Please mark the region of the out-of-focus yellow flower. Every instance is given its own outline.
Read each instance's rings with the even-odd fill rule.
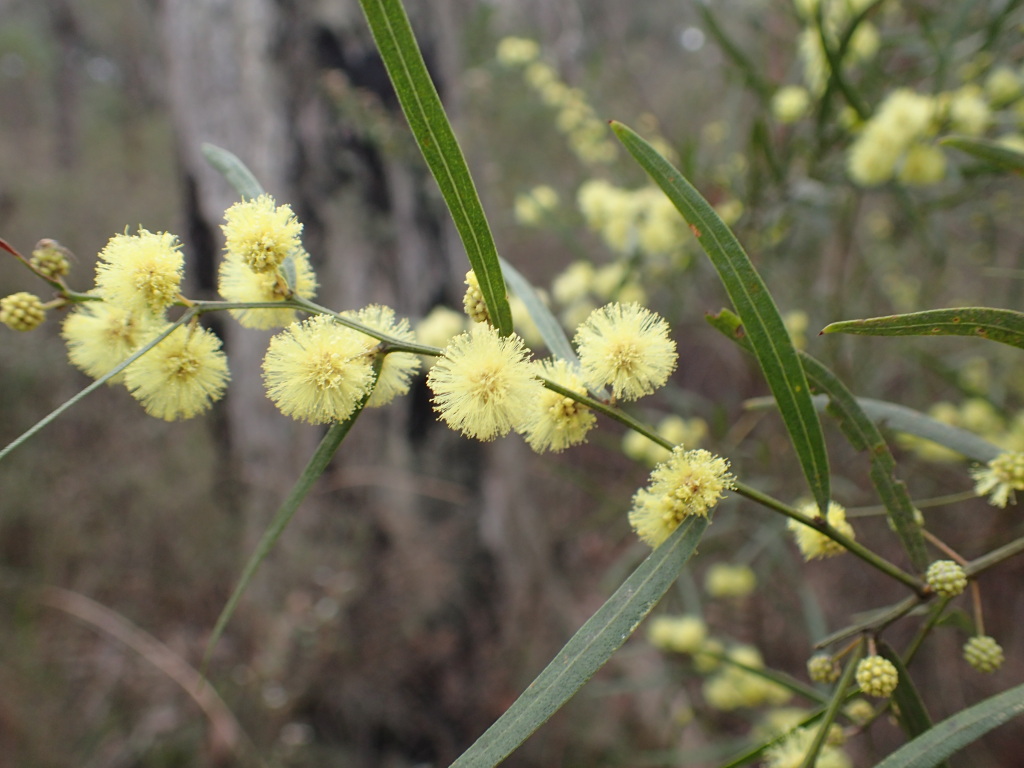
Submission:
[[[709,595],[716,598],[739,598],[747,596],[753,592],[757,584],[757,579],[753,570],[745,564],[716,563],[710,566],[705,576],[705,588]]]
[[[684,615],[680,616],[657,616],[650,620],[648,638],[652,645],[660,649],[679,653],[694,654],[702,647],[707,637],[707,625],[698,615]]]
[[[534,61],[539,57],[540,50],[537,42],[527,38],[509,36],[500,40],[496,50],[496,58],[503,66],[521,66]]]
[[[979,496],[990,495],[990,503],[1003,509],[1011,501],[1015,502],[1015,491],[1024,490],[1024,452],[1003,452],[983,467],[974,469],[970,472],[975,481],[975,491]]]
[[[847,550],[836,542],[812,526],[804,524],[793,519],[789,519],[786,526],[793,532],[795,540],[805,560],[832,557],[843,553]],[[855,538],[854,530],[847,520],[845,508],[834,502],[830,502],[826,517],[827,523],[837,531],[851,539]],[[813,519],[819,517],[819,510],[815,504],[811,503],[800,506],[799,511]]]
[[[446,306],[437,305],[416,325],[416,337],[419,343],[429,346],[444,348],[449,342],[451,338],[466,330],[466,316]]]
[[[771,102],[771,107],[773,115],[780,123],[787,124],[795,123],[801,119],[808,113],[811,102],[810,95],[805,87],[794,85],[789,85],[778,89],[773,96]]]

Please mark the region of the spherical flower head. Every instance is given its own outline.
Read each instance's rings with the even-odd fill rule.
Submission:
[[[578,260],[573,262],[561,273],[554,278],[551,285],[552,294],[556,301],[563,306],[573,304],[585,298],[590,291],[594,280],[594,267],[589,261]]]
[[[994,638],[984,635],[980,635],[970,638],[963,647],[963,655],[966,661],[975,669],[981,672],[988,673],[996,671],[1002,664],[1004,660],[1004,651]]]
[[[795,123],[807,114],[810,104],[810,93],[801,86],[791,85],[780,88],[772,97],[771,106],[773,114],[780,123],[786,124]]]
[[[316,296],[317,280],[310,264],[308,252],[300,248],[292,253],[279,268],[256,273],[243,261],[229,258],[221,262],[218,273],[218,291],[224,300],[232,302],[263,302],[282,301],[293,296],[309,300]],[[244,328],[267,329],[285,327],[296,321],[297,311],[293,309],[258,308],[254,309],[234,309],[229,311]],[[282,271],[290,264],[293,268],[293,282],[291,286]]]
[[[649,627],[648,638],[652,645],[660,649],[679,653],[694,654],[702,647],[707,637],[707,626],[703,619],[694,615],[682,616],[658,616],[652,619]]]
[[[1009,501],[1015,502],[1015,491],[1024,490],[1024,452],[1009,451],[1000,454],[984,467],[971,470],[971,474],[975,481],[975,493],[980,496],[990,494],[989,503],[1004,509]]]
[[[898,673],[894,664],[889,660],[877,655],[869,655],[859,662],[855,672],[855,678],[860,688],[865,694],[879,698],[888,698],[895,690],[898,684]]]
[[[437,305],[416,325],[415,333],[418,342],[425,345],[444,348],[453,337],[466,330],[466,318],[463,314],[442,305]]]
[[[708,568],[704,583],[705,589],[710,596],[716,598],[744,598],[753,592],[757,584],[757,579],[753,570],[744,564],[715,563]]]
[[[153,233],[141,228],[136,235],[122,234],[114,235],[100,253],[96,266],[96,284],[98,291],[105,299],[135,312],[148,312],[154,315],[159,315],[179,299],[184,262],[180,244],[175,236],[167,232]]]
[[[551,213],[557,208],[559,201],[558,193],[552,187],[545,185],[540,185],[523,194],[518,194],[515,199],[514,206],[515,217],[518,222],[526,226],[540,226]]]
[[[489,311],[480,288],[479,283],[474,271],[470,270],[466,275],[465,282],[467,288],[464,295],[463,304],[466,314],[473,322],[491,324]]]
[[[693,515],[705,517],[723,496],[724,492],[735,487],[735,478],[729,471],[729,461],[702,449],[686,451],[682,446],[677,446],[670,457],[655,468],[651,475],[649,485],[635,494],[629,517],[630,524],[642,540],[654,549],[664,542],[686,517]]]
[[[797,545],[806,561],[814,559],[831,557],[844,553],[845,548],[814,527],[802,523],[793,519],[789,519],[786,526],[793,532]],[[851,539],[855,538],[854,528],[847,522],[845,508],[834,502],[830,502],[826,518],[828,524],[840,533]],[[807,516],[818,519],[819,511],[816,505],[812,503],[804,505],[798,509]]]
[[[275,270],[289,255],[301,249],[302,224],[297,220],[290,206],[286,204],[277,206],[273,197],[264,194],[256,198],[235,203],[224,214],[225,222],[222,227],[226,242],[225,247],[227,258],[244,262],[253,272],[266,272]]]
[[[45,309],[41,300],[33,294],[26,292],[18,292],[4,297],[0,301],[0,322],[12,329],[18,331],[29,331],[34,329],[45,321]]]
[[[282,413],[294,419],[312,424],[324,424],[343,421],[351,415],[374,383],[373,360],[374,339],[337,323],[328,315],[318,315],[299,323],[294,323],[271,339],[262,366],[264,383],[268,396]]]
[[[521,66],[536,60],[540,51],[538,43],[532,39],[517,37],[505,37],[499,41],[496,52],[496,58],[502,65],[510,67],[515,66]]]
[[[811,680],[817,682],[829,684],[834,682],[840,677],[840,670],[838,665],[833,657],[827,654],[820,653],[814,655],[808,660],[807,665],[808,673]]]
[[[179,326],[153,348],[125,369],[125,384],[132,396],[139,400],[148,414],[169,421],[193,417],[205,411],[224,394],[229,376],[226,358],[221,349],[221,341],[212,331],[196,326]]]
[[[61,333],[66,342],[69,359],[73,365],[94,379],[100,378],[121,363],[146,341],[158,332],[161,324],[148,313],[136,313],[117,305],[106,302],[84,302],[68,315],[63,322]],[[125,376],[123,370],[107,382],[112,384],[122,382]]]
[[[596,417],[588,407],[567,396],[544,388],[521,428],[523,434],[531,448],[538,453],[549,451],[558,452],[586,441],[586,435],[596,423]],[[574,367],[564,360],[545,360],[537,365],[538,375],[582,396],[587,394],[586,388]]]
[[[925,186],[937,184],[945,177],[946,169],[946,156],[939,147],[922,143],[915,143],[906,150],[898,175],[899,182],[912,186]]]
[[[798,728],[765,750],[765,768],[800,768],[804,763],[816,735],[814,728]],[[827,743],[819,752],[814,764],[815,768],[851,768],[852,763],[849,757],[838,747]]]
[[[369,407],[378,407],[388,404],[396,397],[406,394],[409,390],[412,377],[417,373],[420,367],[420,360],[417,355],[406,352],[391,352],[385,355],[372,393],[366,404]],[[385,306],[375,304],[366,307],[354,313],[346,313],[347,316],[368,327],[399,340],[411,343],[415,343],[415,335],[411,328],[407,319],[396,317],[394,310]],[[377,342],[371,339],[370,343]]]
[[[53,239],[45,238],[38,241],[31,255],[30,264],[40,273],[51,279],[57,279],[67,274],[71,268],[68,258],[70,252]]]
[[[966,589],[968,582],[963,568],[954,561],[946,560],[940,560],[932,563],[928,568],[925,575],[926,582],[939,597],[950,598],[959,595]]]
[[[449,426],[468,436],[487,441],[505,435],[514,427],[524,425],[535,404],[543,395],[543,387],[528,359],[528,352],[521,338],[515,335],[503,337],[490,325],[478,324],[470,331],[454,337],[428,374],[427,384],[434,394],[434,408]]]
[[[612,303],[594,311],[578,329],[574,341],[579,354],[583,375],[587,382],[596,388],[610,386],[615,397],[624,400],[634,400],[664,385],[675,367],[677,358],[675,342],[669,337],[669,326],[661,317],[635,303],[626,305]]]

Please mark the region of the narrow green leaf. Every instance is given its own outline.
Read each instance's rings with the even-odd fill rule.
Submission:
[[[542,338],[554,356],[578,366],[578,358],[564,330],[549,308],[540,298],[531,283],[505,259],[499,258],[503,273],[512,292],[522,301]]]
[[[466,250],[469,261],[476,275],[492,321],[503,336],[512,333],[512,320],[495,243],[468,167],[428,71],[400,0],[360,0],[363,11],[402,108],[418,146],[440,189]]]
[[[914,738],[928,731],[932,726],[931,718],[900,656],[887,644],[882,641],[878,641],[878,650],[880,655],[890,661],[896,668],[898,675],[898,685],[893,694],[893,702],[898,706],[899,720],[901,725],[909,737]]]
[[[677,578],[681,569],[692,555],[708,524],[707,519],[690,517],[662,545],[655,549],[569,641],[526,690],[496,722],[464,753],[452,764],[452,768],[488,768],[499,764],[556,712],[596,673],[632,634]]]
[[[370,397],[369,392],[350,417],[345,421],[331,425],[284,502],[278,510],[246,564],[235,588],[221,612],[206,646],[202,668],[204,673],[210,657],[246,589],[263,561],[272,549],[316,480],[325,470],[334,454],[362,411],[366,401]]]
[[[875,768],[931,768],[995,728],[1024,713],[1024,685],[1019,685],[961,711],[935,725],[931,729],[904,745],[875,766]]]
[[[864,411],[860,403],[827,367],[808,354],[799,351],[799,357],[812,387],[826,395],[830,403],[827,410],[837,421],[844,434],[856,450],[869,452],[870,478],[878,493],[913,565],[920,573],[926,569],[929,559],[920,527],[915,519],[914,507],[904,483],[895,477],[896,463],[888,446],[877,427]],[[739,317],[726,308],[717,315],[707,315],[709,323],[748,350],[752,351]],[[812,399],[820,409],[820,398]]]
[[[1024,154],[997,141],[964,136],[949,136],[940,140],[940,144],[955,148],[987,162],[1001,169],[1017,173],[1024,172]]]
[[[869,476],[912,563],[919,573],[923,573],[930,562],[921,528],[915,518],[915,510],[905,483],[895,478],[896,462],[886,442],[878,429],[846,386],[824,365],[808,354],[801,352],[800,358],[812,386],[827,395],[831,401],[828,411],[837,421],[841,429],[855,449],[868,452],[870,463]]]
[[[840,333],[881,336],[919,336],[952,335],[984,338],[1024,349],[1024,313],[1003,309],[976,307],[932,310],[905,314],[836,322],[825,327],[821,333]]]
[[[797,457],[819,509],[826,510],[830,496],[830,480],[827,454],[821,424],[813,406],[805,373],[777,308],[766,286],[736,238],[710,205],[682,175],[648,143],[626,126],[612,121],[612,129],[626,148],[667,195],[686,220],[715,267],[743,324],[746,335],[779,407],[779,411],[790,434]]]
[[[1004,450],[966,430],[939,421],[925,414],[902,405],[868,398],[857,398],[858,403],[871,420],[888,427],[892,430],[918,436],[949,448],[977,462],[986,463],[1001,454]],[[823,397],[819,404],[823,408],[826,402]]]
[[[264,193],[263,187],[245,164],[235,155],[229,151],[218,146],[208,143],[204,143],[201,148],[202,153],[209,164],[223,175],[226,179],[238,193],[243,200],[253,199]]]

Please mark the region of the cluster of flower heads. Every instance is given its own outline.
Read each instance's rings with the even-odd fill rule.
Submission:
[[[288,327],[272,339],[262,367],[268,395],[285,415],[314,424],[345,420],[361,402],[375,408],[406,392],[421,362],[415,354],[381,348],[378,338],[400,344],[416,342],[408,322],[379,304],[335,317],[319,314],[299,323],[295,300],[306,300],[307,307],[317,288],[316,279],[301,240],[302,226],[288,205],[278,205],[268,195],[234,204],[224,214],[225,257],[219,268],[219,291],[233,316],[245,327],[261,329]],[[174,323],[167,316],[172,307],[195,304],[180,293],[185,265],[181,244],[172,233],[140,230],[114,235],[98,255],[93,290],[76,298],[62,281],[69,268],[65,250],[53,241],[41,241],[28,264],[37,274],[63,290],[52,306],[76,304],[61,326],[71,363],[90,376],[124,384],[150,415],[170,421],[200,415],[224,394],[230,375],[219,337],[194,321]],[[20,293],[0,299],[0,321],[18,330],[30,330],[42,322],[49,307],[32,294]],[[137,353],[139,357],[112,377],[111,373]]]
[[[80,303],[65,319],[62,330],[71,363],[95,379],[106,375],[141,348],[164,336],[154,347],[112,379],[110,383],[123,383],[150,415],[169,421],[192,417],[204,411],[224,394],[229,377],[227,362],[219,339],[213,332],[194,323],[173,328],[166,314],[173,305],[188,303],[180,293],[184,270],[184,257],[179,240],[168,232],[153,232],[140,228],[135,234],[116,233],[97,256],[95,286],[90,293],[99,300]]]
[[[484,322],[452,338],[429,372],[427,382],[434,395],[435,407],[446,424],[468,436],[487,441],[515,430],[523,435],[534,449],[559,451],[583,441],[596,420],[593,413],[573,397],[542,386],[541,377],[579,396],[608,387],[617,399],[633,400],[665,385],[678,359],[666,321],[637,304],[611,304],[596,310],[579,328],[575,340],[580,360],[579,368],[563,360],[532,361],[524,341],[517,334],[504,337]],[[467,305],[477,306],[475,279],[468,278]]]
[[[581,161],[589,165],[604,165],[616,157],[616,145],[608,139],[606,124],[595,113],[580,90],[571,87],[562,81],[555,69],[540,59],[540,46],[534,41],[526,38],[508,37],[499,42],[496,53],[497,60],[503,67],[523,69],[523,78],[547,106],[556,111],[555,125],[568,139],[570,148]]]
[[[940,131],[980,137],[994,126],[1016,125],[1018,130],[1005,133],[999,140],[1012,148],[1024,149],[1024,137],[1019,130],[1024,112],[1024,78],[1019,71],[1008,65],[993,65],[990,54],[982,53],[959,70],[960,86],[934,94],[920,93],[910,88],[897,88],[886,95],[865,121],[849,106],[840,115],[841,124],[855,136],[847,154],[847,170],[851,181],[868,188],[895,180],[908,187],[939,184],[947,176],[947,158],[933,140]],[[795,123],[808,115],[815,100],[823,96],[833,69],[824,47],[826,43],[834,56],[841,53],[843,70],[867,64],[877,57],[882,38],[876,26],[862,15],[872,4],[870,0],[793,0],[804,27],[797,42],[804,84],[779,87],[771,101],[773,115],[781,124]],[[849,40],[842,40],[854,24]]]

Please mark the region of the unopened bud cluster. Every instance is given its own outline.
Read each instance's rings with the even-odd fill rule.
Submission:
[[[18,331],[30,331],[39,326],[45,319],[45,309],[41,300],[33,294],[26,292],[19,292],[7,296],[0,299],[0,322],[12,329]]]
[[[840,670],[834,658],[827,654],[816,654],[808,660],[807,665],[808,673],[812,681],[829,684],[835,682],[840,675]]]
[[[998,669],[1004,661],[1004,654],[1002,648],[994,638],[984,635],[980,635],[970,638],[963,647],[963,654],[966,661],[975,669],[981,672],[991,673]]]
[[[466,314],[472,321],[480,323],[490,323],[491,321],[487,306],[485,301],[475,272],[471,270],[467,272],[465,282],[467,286],[466,292],[464,296],[464,309]]]
[[[895,690],[898,684],[898,673],[894,663],[878,655],[871,655],[866,657],[859,662],[855,673],[856,681],[863,692],[868,695],[880,698],[888,698]]]
[[[30,259],[30,264],[38,272],[49,279],[56,279],[69,273],[70,267],[65,248],[52,239],[43,239],[38,241]]]
[[[954,597],[962,593],[967,587],[967,577],[962,567],[953,561],[947,560],[940,560],[932,563],[927,570],[925,577],[927,584],[940,597],[949,598]]]

